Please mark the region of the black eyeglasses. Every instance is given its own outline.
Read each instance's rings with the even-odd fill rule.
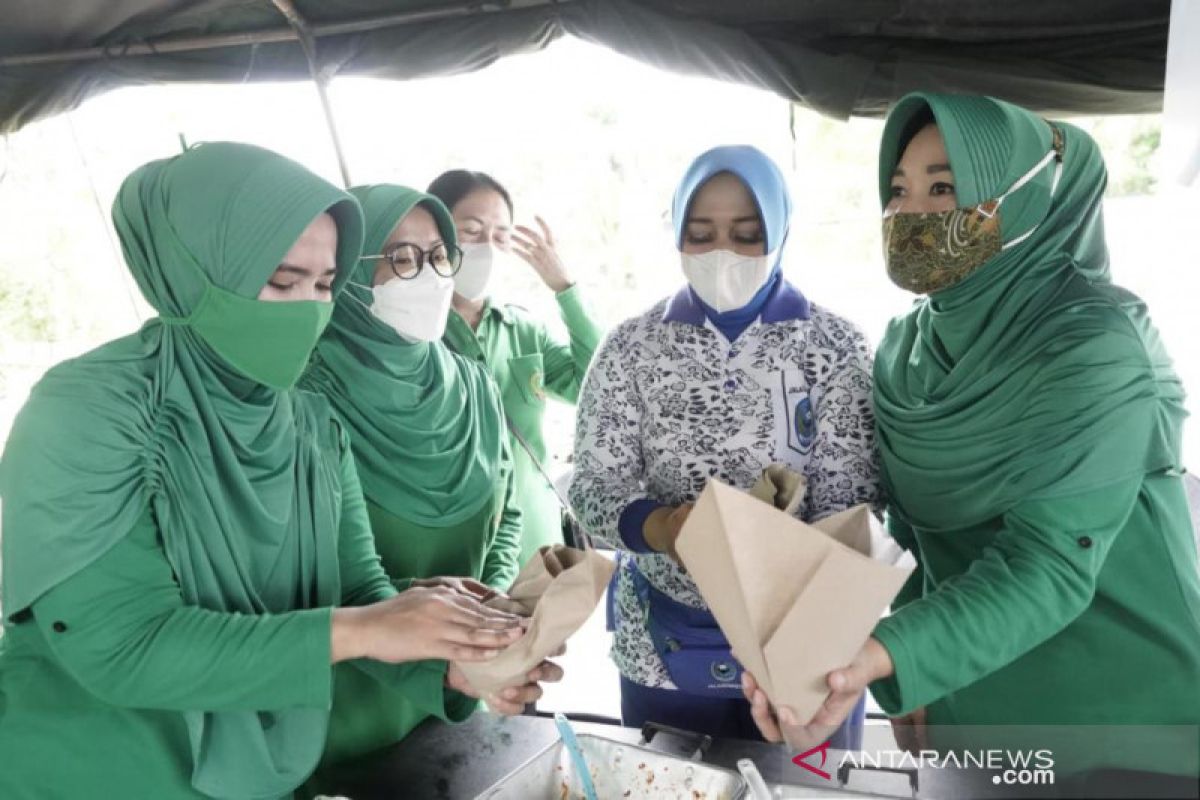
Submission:
[[[427,251],[414,244],[402,242],[392,246],[384,254],[363,256],[360,260],[372,260],[387,259],[394,274],[400,279],[409,280],[418,276],[423,266],[427,264],[441,277],[453,277],[462,265],[463,251],[454,245],[439,244]]]

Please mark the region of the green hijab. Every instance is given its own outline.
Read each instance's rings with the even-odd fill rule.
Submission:
[[[391,514],[426,527],[450,527],[468,519],[494,497],[503,451],[503,410],[487,372],[450,351],[440,342],[408,342],[369,310],[375,261],[363,261],[355,268],[349,288],[337,299],[332,321],[321,340],[301,386],[325,395],[348,429],[365,496]],[[455,226],[448,210],[435,197],[399,185],[358,186],[350,191],[361,201],[366,219],[365,253],[379,255],[395,226],[419,204],[433,214],[445,242],[456,243]]]
[[[906,315],[891,321],[875,363],[875,403],[885,485],[896,514],[922,529],[948,531],[976,525],[1000,516],[1023,500],[1069,496],[1142,474],[1179,467],[1183,391],[1139,298],[1111,284],[1100,202],[1107,182],[1103,160],[1092,138],[1074,126],[1057,122],[1065,141],[1062,178],[1052,198],[1053,164],[1006,200],[1001,212],[1002,241],[1009,242],[1037,225],[1034,235],[996,256],[956,286],[920,299]],[[968,207],[1000,195],[1053,148],[1050,124],[1026,110],[992,98],[917,93],[901,99],[887,119],[879,157],[880,204],[889,201],[891,175],[901,156],[903,131],[926,106],[932,111],[946,145],[960,206]]]
[[[339,441],[326,403],[315,396],[267,388],[232,368],[191,325],[182,323],[215,288],[253,299],[308,224],[327,209],[338,223],[338,284],[344,281],[360,252],[363,220],[355,200],[295,163],[266,150],[242,144],[211,143],[139,168],[125,180],[114,203],[113,218],[128,265],[147,301],[174,325],[153,318],[138,332],[53,368],[36,387],[15,423],[0,470],[0,493],[3,497],[3,607],[9,617],[99,558],[152,513],[186,604],[223,612],[263,614],[334,605],[338,600],[337,535],[340,510]],[[273,712],[185,711],[192,755],[192,786],[211,797],[279,797],[300,784],[317,764],[324,744],[328,710],[293,709]]]

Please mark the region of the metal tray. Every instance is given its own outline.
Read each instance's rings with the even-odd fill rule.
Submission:
[[[668,754],[642,746],[621,742],[590,734],[579,734],[578,739],[585,756],[600,800],[742,800],[746,791],[746,781],[736,772]],[[583,790],[570,757],[560,741],[556,741],[517,769],[477,796],[476,800],[584,800]]]

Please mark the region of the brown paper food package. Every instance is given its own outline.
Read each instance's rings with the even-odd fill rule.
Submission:
[[[710,480],[683,527],[676,546],[682,560],[731,645],[736,658],[753,674],[773,704],[791,706],[802,721],[810,720],[827,695],[826,674],[849,664],[911,572],[911,567],[896,567],[870,558],[869,507],[857,506],[811,525],[714,479]]]
[[[603,596],[614,569],[611,561],[593,550],[580,550],[560,545],[542,547],[521,570],[507,596],[494,598],[484,605],[530,617],[529,627],[523,636],[489,661],[457,664],[474,689],[484,693],[495,693],[509,687],[525,683],[525,675],[562,646],[586,621]]]

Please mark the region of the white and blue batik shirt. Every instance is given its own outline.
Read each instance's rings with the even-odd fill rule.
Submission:
[[[871,354],[866,338],[852,323],[808,301],[793,285],[781,280],[767,299],[760,317],[731,343],[714,326],[688,287],[617,327],[604,341],[586,377],[578,404],[574,472],[569,499],[580,522],[591,535],[623,551],[653,586],[680,602],[699,608],[705,606],[694,581],[667,556],[650,551],[641,535],[644,520],[655,507],[695,501],[710,477],[743,489],[751,487],[770,463],[784,463],[807,477],[809,490],[796,515],[812,522],[855,505],[879,502],[872,405]],[[615,598],[618,622],[612,655],[623,676],[646,687],[674,688],[645,628],[643,609],[626,565],[617,576]]]

